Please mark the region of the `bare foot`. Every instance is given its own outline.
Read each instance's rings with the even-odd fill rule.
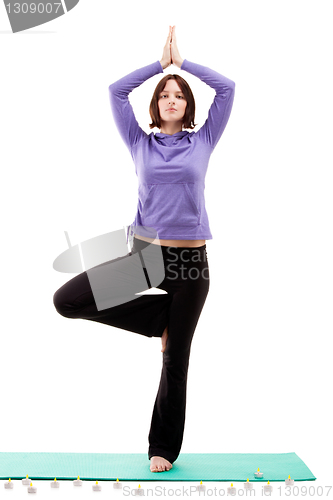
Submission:
[[[166,348],[166,344],[168,336],[168,327],[166,327],[162,335],[161,339],[162,343],[162,347],[161,352],[164,352]]]
[[[150,470],[153,472],[161,472],[166,470],[167,471],[172,468],[172,464],[167,460],[162,457],[158,456],[152,456],[150,460],[151,464],[150,465]]]

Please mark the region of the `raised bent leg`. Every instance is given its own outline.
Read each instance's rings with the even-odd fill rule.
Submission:
[[[83,272],[70,280],[57,290],[53,297],[54,306],[60,315],[69,318],[84,319],[101,323],[137,333],[150,337],[161,337],[168,320],[168,311],[172,297],[167,294],[159,295],[151,295],[135,296],[135,293],[143,290],[143,286],[134,287],[133,292],[133,299],[115,306],[100,310],[97,308],[87,272]],[[108,277],[112,283],[113,278],[119,282],[123,279],[128,281],[130,277],[128,274],[128,261],[125,260],[130,254],[128,256],[120,257],[106,264],[116,263],[116,268],[114,274],[109,266]],[[102,266],[95,267],[101,269]],[[124,272],[122,279],[122,271]]]

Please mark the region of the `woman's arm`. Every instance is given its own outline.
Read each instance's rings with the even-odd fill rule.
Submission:
[[[129,93],[135,88],[139,86],[145,81],[156,74],[160,73],[171,64],[171,46],[170,48],[172,29],[169,25],[169,33],[163,51],[161,60],[134,71],[109,86],[109,93],[112,112],[118,129],[120,134],[130,151],[134,145],[147,135],[139,126],[128,98]]]
[[[177,44],[175,27],[173,25],[171,35],[171,52],[172,62],[178,67],[196,76],[215,90],[216,94],[209,111],[208,118],[204,124],[195,135],[213,148],[214,148],[219,140],[227,124],[231,111],[233,103],[235,87],[235,83],[217,72],[209,68],[189,61],[181,58]]]
[[[128,96],[132,90],[141,85],[144,81],[157,74],[163,72],[163,69],[160,61],[156,61],[156,62],[134,71],[113,83],[109,87],[109,92],[111,108],[116,125],[122,138],[130,151],[135,144],[147,135],[139,125],[136,119],[131,105]]]
[[[214,149],[219,140],[227,124],[231,111],[233,103],[236,83],[217,72],[207,67],[189,61],[184,59],[180,68],[196,76],[215,90],[216,94],[213,102],[209,110],[208,117],[204,124],[195,135]]]

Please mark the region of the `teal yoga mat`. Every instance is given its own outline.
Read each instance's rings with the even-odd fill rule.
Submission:
[[[246,482],[247,478],[252,482],[283,481],[289,476],[296,481],[307,481],[316,479],[304,462],[294,453],[267,454],[215,453],[182,453],[174,463],[171,470],[160,473],[152,473],[149,468],[150,462],[146,454],[68,453],[24,452],[0,452],[0,479],[18,479],[25,478],[27,473],[32,480],[44,480],[57,478],[57,480],[74,480],[79,476],[83,480],[113,481],[117,479],[125,481],[238,481]],[[263,479],[256,479],[254,475],[258,468],[264,473]]]

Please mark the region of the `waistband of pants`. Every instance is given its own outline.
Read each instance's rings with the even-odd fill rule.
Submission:
[[[201,251],[206,250],[206,244],[205,244],[198,247],[183,247],[160,245],[161,251],[167,253],[168,249],[172,249],[173,252],[176,252],[181,253],[181,251],[186,250],[190,252],[198,251],[203,250]],[[136,248],[140,250],[141,250],[152,243],[139,239],[134,236],[133,238],[133,242]]]
[[[161,249],[164,261],[167,262],[176,262],[180,265],[182,262],[186,263],[190,263],[203,262],[207,260],[206,244],[196,247],[182,247],[159,245]],[[151,244],[156,245],[135,237],[133,239],[133,252],[142,251],[146,247]]]

